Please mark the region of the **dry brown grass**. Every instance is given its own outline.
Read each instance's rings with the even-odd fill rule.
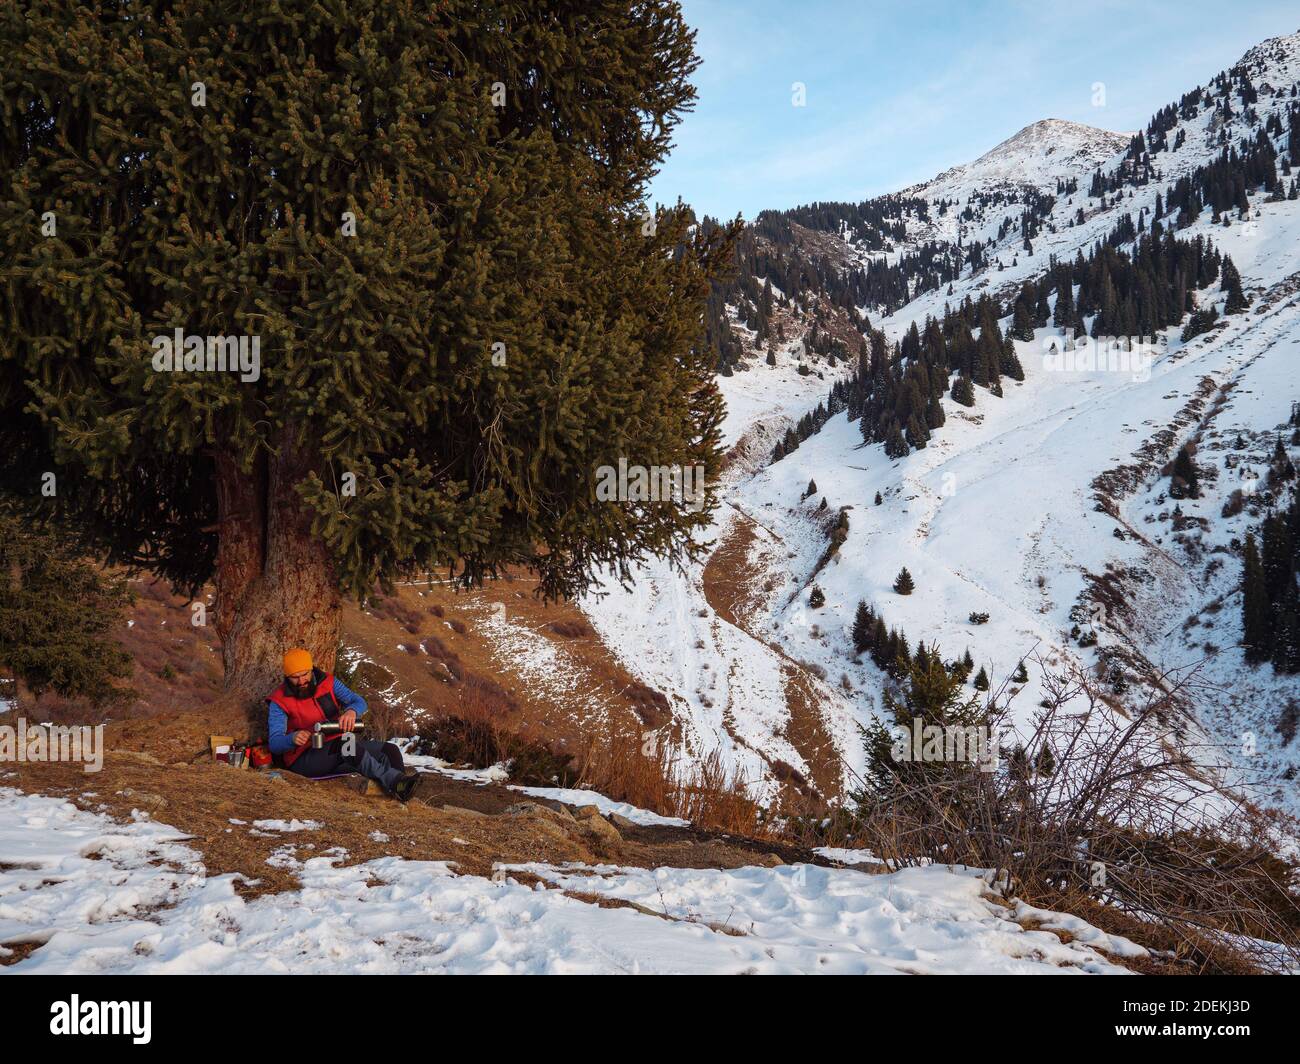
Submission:
[[[700,761],[688,760],[677,746],[669,742],[645,741],[620,733],[607,733],[590,739],[580,756],[581,772],[578,785],[666,816],[685,818],[701,829],[759,837],[773,837],[774,833],[762,816],[762,810],[749,795],[746,781],[729,772],[716,750]]]
[[[410,706],[414,717],[473,716],[475,701],[496,703],[510,715],[510,730],[529,736],[543,735],[564,749],[576,749],[586,734],[606,719],[632,733],[640,729],[645,707],[653,705],[653,692],[642,693],[635,680],[592,632],[584,615],[570,603],[544,603],[534,595],[535,580],[517,575],[467,592],[441,583],[403,585],[365,608],[344,607],[344,642],[380,664],[387,674],[383,688]],[[556,649],[556,671],[572,678],[572,683],[548,689],[522,669],[500,638],[502,619],[509,628],[542,637]],[[420,618],[420,639],[413,639],[405,623]],[[666,723],[657,715],[649,727]]]
[[[468,687],[455,712],[430,715],[420,724],[414,752],[436,756],[452,763],[482,768],[509,761],[511,781],[522,785],[582,788],[664,815],[686,819],[702,830],[741,834],[752,837],[775,838],[779,835],[748,793],[746,782],[729,773],[716,752],[697,764],[685,758],[673,741],[618,728],[604,728],[587,735],[578,743],[558,740],[524,724],[490,693]]]

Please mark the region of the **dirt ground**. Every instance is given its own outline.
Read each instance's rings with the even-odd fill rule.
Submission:
[[[216,711],[134,720],[112,725],[105,732],[106,755],[101,773],[87,775],[80,764],[11,764],[0,783],[70,800],[79,807],[125,819],[138,810],[191,836],[190,846],[200,852],[209,875],[236,873],[245,878],[238,889],[249,896],[299,888],[296,873],[266,864],[273,852],[286,844],[298,845],[300,859],[312,848],[347,850],[346,864],[386,856],[453,862],[463,874],[489,875],[497,863],[606,862],[645,867],[732,867],[800,862],[825,863],[810,851],[787,845],[666,826],[638,826],[594,815],[591,810],[538,800],[496,784],[483,785],[426,773],[416,798],[405,806],[383,795],[364,795],[355,790],[359,777],[311,782],[288,771],[240,770],[210,760],[208,735],[229,733],[238,715]],[[320,821],[321,830],[287,836],[253,832],[252,821],[294,819]],[[370,836],[377,832],[388,837],[380,843]]]

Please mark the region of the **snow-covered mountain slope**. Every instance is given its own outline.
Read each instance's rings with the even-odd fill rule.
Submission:
[[[1268,39],[1254,46],[1245,53],[1234,69],[1239,69],[1248,74],[1261,90],[1283,90],[1300,80],[1300,49],[1297,45],[1300,34],[1290,34]]]
[[[770,598],[770,629],[797,656],[848,675],[864,706],[874,709],[881,679],[869,664],[854,664],[848,635],[857,601],[864,598],[914,639],[937,642],[949,656],[969,650],[995,681],[1008,677],[1026,654],[1094,669],[1104,651],[1118,647],[1134,690],[1168,670],[1199,667],[1197,680],[1214,686],[1187,693],[1221,742],[1233,750],[1246,729],[1277,777],[1300,762],[1300,749],[1282,746],[1273,725],[1286,698],[1300,695],[1298,679],[1244,666],[1240,647],[1240,559],[1230,545],[1243,539],[1251,514],[1224,519],[1219,511],[1248,468],[1262,476],[1276,434],[1300,394],[1300,273],[1282,277],[1286,251],[1300,246],[1300,202],[1265,207],[1267,238],[1239,234],[1224,245],[1262,291],[1254,312],[1188,344],[1168,336],[1146,380],[1130,374],[1044,371],[1042,339],[1017,344],[1027,380],[969,411],[949,406],[949,420],[929,446],[894,462],[878,447],[863,447],[857,429],[841,414],[793,453],[741,487],[742,505],[792,553]],[[1198,464],[1214,482],[1198,499],[1179,503],[1187,521],[1206,520],[1207,532],[1175,533],[1163,467],[1182,443],[1201,436]],[[800,499],[811,479],[834,509],[849,506],[850,538],[816,580],[827,598],[813,629],[803,590],[826,542],[811,512],[818,499]],[[1179,426],[1155,457],[1139,491],[1120,499],[1118,519],[1097,510],[1095,480],[1133,461],[1140,448],[1168,426]],[[1039,703],[1041,670],[1034,665],[1015,703],[1029,713]],[[917,581],[914,595],[896,595],[890,585],[905,565]],[[1215,601],[1223,603],[1199,628],[1182,625]],[[1116,596],[1098,597],[1096,584],[1115,573]],[[989,613],[988,624],[971,625],[971,613]],[[1077,645],[1091,633],[1100,641],[1093,649]]]
[[[1300,703],[1300,678],[1245,664],[1240,644],[1240,543],[1262,515],[1257,504],[1223,517],[1231,492],[1261,475],[1300,388],[1300,204],[1252,192],[1249,213],[1217,220],[1208,207],[1178,237],[1208,236],[1238,266],[1253,306],[1187,343],[1173,327],[1156,339],[1154,363],[1141,369],[1056,371],[1043,361],[1050,328],[1016,344],[1027,379],[966,409],[944,399],[947,421],[925,448],[891,460],[840,413],[794,451],[770,465],[731,464],[709,564],[681,573],[647,569],[634,589],[585,606],[605,640],[631,669],[684,704],[698,750],[717,740],[736,769],[771,791],[784,765],[824,782],[828,742],[846,787],[863,764],[856,725],[880,713],[885,677],[853,654],[848,634],[857,602],[864,599],[914,641],[937,642],[949,658],[968,649],[997,683],[1033,654],[1012,702],[1017,718],[1028,719],[1039,703],[1043,669],[1079,668],[1105,685],[1118,714],[1152,691],[1177,686],[1186,718],[1170,724],[1171,742],[1217,745],[1239,781],[1264,781],[1263,800],[1296,811],[1300,749],[1277,724],[1288,704]],[[984,260],[946,286],[928,288],[886,317],[873,305],[857,308],[893,340],[967,299],[989,294],[1004,302],[1025,282],[1107,239],[1124,217],[1149,219],[1176,182],[1278,119],[1285,126],[1300,76],[1299,34],[1261,43],[1233,70],[1249,72],[1258,97],[1249,107],[1221,107],[1218,79],[1165,129],[1162,149],[1136,161],[1128,152],[1132,137],[1054,121],[1035,123],[978,160],[905,192],[931,205],[882,256],[892,262],[929,241],[987,244]],[[719,380],[729,406],[728,445],[758,437],[770,448],[773,426],[798,420],[826,394],[755,354],[744,371]],[[1173,504],[1166,466],[1185,442],[1196,445],[1203,497]],[[842,509],[848,516],[848,538],[826,564],[829,525]],[[890,586],[903,565],[916,577],[916,594],[897,596]],[[1028,248],[1018,222],[1032,201],[1041,212]],[[843,231],[847,261],[880,260]],[[1094,170],[1120,184],[1100,197],[1087,194]],[[1199,305],[1225,307],[1217,283],[1198,294]],[[826,597],[817,610],[807,600],[813,582]]]
[[[902,240],[887,240],[882,251],[848,233],[850,248],[862,264],[877,260],[894,263],[927,247],[939,246],[963,252],[976,243],[988,246],[990,259],[1008,266],[1018,257],[1022,215],[1055,198],[1063,216],[1073,211],[1094,170],[1112,164],[1124,152],[1133,136],[1057,119],[1047,119],[1031,124],[969,164],[953,167],[929,181],[899,192],[906,235]]]

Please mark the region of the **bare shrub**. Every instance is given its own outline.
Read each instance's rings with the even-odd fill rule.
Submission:
[[[396,596],[378,594],[369,598],[366,604],[371,613],[380,618],[394,622],[412,635],[419,634],[423,619],[419,611],[404,602]]]
[[[463,681],[466,671],[458,655],[444,644],[437,636],[429,635],[418,645],[430,658],[431,670],[436,677],[447,682],[458,684]]]
[[[407,736],[411,734],[412,726],[409,712],[381,695],[373,695],[367,691],[367,711],[365,717],[367,738],[386,741],[396,736]]]
[[[635,680],[622,693],[631,701],[633,710],[647,728],[657,729],[667,724],[672,718],[669,700],[665,694]]]
[[[565,621],[550,621],[546,626],[549,630],[562,637],[569,639],[585,638],[594,634],[590,626],[579,620]]]
[[[1158,932],[1174,956],[1202,970],[1229,971],[1236,965],[1274,971],[1283,960],[1300,961],[1300,904],[1292,885],[1293,866],[1276,857],[1277,843],[1263,817],[1238,793],[1222,783],[1227,768],[1212,750],[1187,747],[1176,696],[1192,678],[1162,676],[1160,688],[1125,720],[1108,711],[1106,694],[1083,672],[1054,673],[1040,660],[1047,696],[1026,735],[1011,730],[1003,700],[1006,684],[987,699],[987,719],[995,733],[1013,737],[1015,746],[992,772],[970,761],[900,764],[886,781],[865,781],[859,794],[854,839],[897,867],[935,862],[991,870],[993,883],[1037,906],[1065,908],[1084,898]]]
[[[458,692],[456,712],[428,716],[421,722],[409,750],[413,753],[438,757],[449,762],[483,769],[509,761],[511,779],[518,784],[540,786],[572,786],[577,778],[573,755],[557,744],[516,729],[512,724],[516,705],[512,697],[492,680],[470,673]]]

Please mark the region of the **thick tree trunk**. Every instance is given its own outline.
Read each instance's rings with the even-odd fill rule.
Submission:
[[[333,568],[324,546],[310,534],[311,519],[293,488],[313,466],[313,458],[283,435],[278,453],[262,456],[251,473],[243,472],[235,455],[217,455],[219,538],[216,573],[216,628],[222,644],[226,689],[259,698],[270,693],[282,678],[281,656],[292,647],[306,647],[319,667],[332,670],[340,632],[341,609]]]

